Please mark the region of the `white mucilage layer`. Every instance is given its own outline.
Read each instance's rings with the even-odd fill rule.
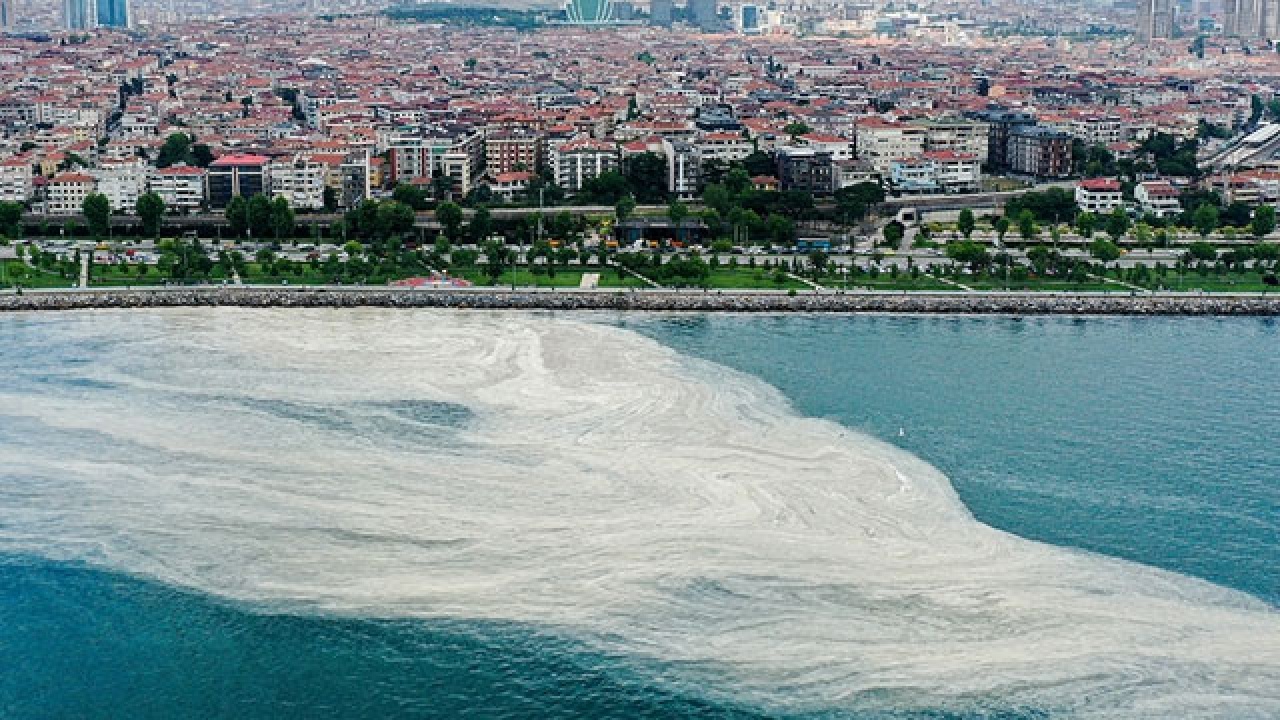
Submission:
[[[387,311],[195,310],[31,317],[50,347],[83,346],[86,362],[31,369],[58,377],[40,385],[20,371],[0,382],[0,419],[9,427],[0,446],[0,550],[79,559],[237,600],[358,615],[516,621],[567,632],[596,648],[678,664],[670,681],[748,700],[778,711],[917,706],[1041,708],[1074,717],[1280,717],[1280,613],[1263,603],[1207,583],[1142,566],[1027,541],[974,521],[939,471],[901,451],[832,423],[799,417],[779,393],[754,378],[684,356],[627,330],[544,315]]]

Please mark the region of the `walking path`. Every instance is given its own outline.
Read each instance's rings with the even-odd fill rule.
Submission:
[[[823,291],[827,289],[825,287],[815,282],[790,272],[784,274],[791,279],[806,285],[817,291]]]
[[[940,276],[936,276],[937,281],[950,285],[967,292],[975,292],[972,288],[950,279]]]
[[[599,287],[600,273],[594,273],[584,272],[581,278],[579,288],[582,289],[594,289]]]
[[[1090,273],[1088,277],[1098,280],[1104,283],[1118,285],[1136,291],[1144,293],[1150,292],[1149,289],[1115,279],[1105,277]]]
[[[92,257],[92,251],[86,252],[82,251],[80,257],[81,265],[80,269],[79,284],[79,288],[87,288],[89,280],[89,271],[90,261]]]

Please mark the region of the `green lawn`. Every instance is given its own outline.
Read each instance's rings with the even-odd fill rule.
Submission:
[[[908,290],[923,291],[959,291],[955,286],[944,283],[929,275],[923,274],[914,279],[908,274],[904,273],[895,278],[887,273],[882,273],[873,279],[868,273],[846,279],[842,277],[831,275],[825,276],[818,282],[829,289],[848,289],[853,290],[864,289],[894,291]]]
[[[47,271],[31,268],[19,260],[5,260],[3,264],[3,271],[0,275],[0,287],[9,287],[20,286],[26,288],[69,288],[78,285],[78,277],[60,277],[56,271]]]
[[[1092,280],[1081,283],[1076,283],[1064,280],[1040,279],[1021,281],[1011,281],[1007,283],[1003,280],[986,278],[982,279],[973,279],[961,277],[957,282],[974,290],[991,291],[1025,291],[1065,293],[1074,292],[1105,292],[1119,294],[1128,294],[1135,291],[1123,285]]]
[[[1185,273],[1181,278],[1175,273],[1170,272],[1164,277],[1152,276],[1142,283],[1135,283],[1154,290],[1182,291],[1231,292],[1280,292],[1280,288],[1263,284],[1263,277],[1261,273],[1251,271],[1243,273],[1227,273],[1220,275],[1211,272],[1205,277],[1196,272]]]
[[[772,269],[741,267],[735,268],[722,266],[711,270],[706,282],[706,287],[714,289],[738,289],[809,290],[810,286],[787,277],[780,283],[775,280],[775,274]]]
[[[566,269],[558,269],[554,277],[544,273],[534,274],[526,267],[515,272],[514,279],[516,287],[574,288],[580,287],[583,274],[590,272],[599,274],[599,288],[642,288],[647,286],[644,282],[632,276],[620,279],[615,268],[600,268],[594,267]],[[512,286],[513,275],[510,269],[493,281],[482,267],[459,268],[452,273],[456,276],[466,279],[477,285],[488,286]]]

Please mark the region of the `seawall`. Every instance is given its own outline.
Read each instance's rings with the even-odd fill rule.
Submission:
[[[255,288],[215,287],[71,291],[34,291],[0,294],[0,312],[12,311],[196,307],[313,307],[462,308],[475,309],[727,312],[826,312],[932,314],[1269,316],[1280,315],[1280,296],[1238,295],[1145,295],[977,293],[805,293],[686,291],[600,291],[414,290],[379,288]]]

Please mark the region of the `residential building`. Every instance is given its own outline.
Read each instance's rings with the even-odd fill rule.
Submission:
[[[1069,176],[1072,168],[1072,139],[1069,134],[1048,128],[1031,125],[1017,126],[1009,135],[1006,153],[1002,154],[1008,163],[1008,167],[1012,172],[1039,178],[1060,178]]]
[[[748,139],[738,133],[726,132],[709,132],[696,141],[695,146],[700,159],[704,162],[712,160],[726,162],[740,161],[750,155],[754,150],[754,144]]]
[[[528,131],[498,130],[485,136],[485,169],[491,174],[502,174],[523,171],[536,171],[541,159],[540,152],[542,141],[539,135]]]
[[[492,194],[504,202],[510,203],[526,197],[531,181],[536,177],[534,173],[526,171],[514,171],[492,175],[492,180],[487,184]]]
[[[329,165],[317,161],[308,155],[299,154],[289,158],[278,159],[271,162],[268,171],[270,194],[274,197],[284,197],[292,208],[303,210],[319,210],[324,208],[325,189],[329,170]]]
[[[994,170],[1010,169],[1013,163],[1010,157],[1011,136],[1021,129],[1036,126],[1036,118],[1032,113],[995,108],[967,114],[970,118],[986,123],[988,128],[988,148],[987,161],[988,167]]]
[[[1179,192],[1167,182],[1159,181],[1138,183],[1134,190],[1134,197],[1143,215],[1153,215],[1160,218],[1173,217],[1182,214],[1182,209]]]
[[[933,164],[937,186],[943,192],[950,193],[975,192],[981,189],[982,179],[981,160],[978,154],[949,151],[926,152],[922,157]]]
[[[180,213],[199,212],[205,204],[207,171],[203,168],[179,165],[154,170],[149,177],[149,190],[160,196],[169,212]]]
[[[810,147],[782,146],[777,149],[776,160],[778,179],[783,190],[797,190],[809,192],[815,195],[831,195],[836,189],[835,160],[829,152],[820,152]]]
[[[464,125],[422,125],[424,126],[399,128],[387,141],[391,156],[391,176],[396,183],[409,182],[419,178],[434,179],[438,177],[450,177],[453,194],[466,195],[483,172],[485,159],[485,141],[483,133],[472,127]]]
[[[0,201],[26,203],[32,198],[34,176],[31,159],[20,156],[7,159],[0,163]]]
[[[911,124],[925,129],[924,152],[940,152],[947,151],[977,155],[979,159],[984,161],[989,157],[990,125],[984,122],[955,117],[913,121]]]
[[[701,187],[701,170],[704,159],[699,148],[684,140],[662,139],[663,152],[666,156],[668,175],[668,191],[680,198],[692,198],[697,196]]]
[[[859,157],[879,172],[888,176],[893,160],[915,157],[923,152],[928,130],[919,126],[890,122],[875,117],[859,122],[857,129],[857,152]]]
[[[614,144],[584,136],[572,140],[559,145],[552,151],[551,161],[556,183],[561,187],[571,192],[579,191],[585,182],[606,172],[619,170],[618,151]]]
[[[269,188],[267,176],[270,159],[264,156],[248,154],[236,154],[220,157],[211,164],[207,176],[208,198],[210,207],[218,209],[226,208],[232,197],[239,196],[247,198],[267,192]]]
[[[108,198],[114,213],[135,213],[138,198],[147,191],[148,167],[139,157],[125,160],[102,160],[98,167],[89,172],[96,180],[97,191]]]
[[[922,157],[896,159],[891,162],[889,176],[891,186],[897,191],[907,193],[933,193],[938,191],[938,187],[935,164]]]
[[[1117,180],[1108,178],[1093,178],[1080,181],[1076,186],[1075,198],[1080,211],[1101,215],[1110,213],[1124,204],[1121,184]]]
[[[54,176],[49,182],[47,193],[46,212],[51,215],[60,215],[67,216],[80,214],[83,208],[83,204],[86,198],[95,191],[95,181],[93,177],[82,173],[66,172]]]

